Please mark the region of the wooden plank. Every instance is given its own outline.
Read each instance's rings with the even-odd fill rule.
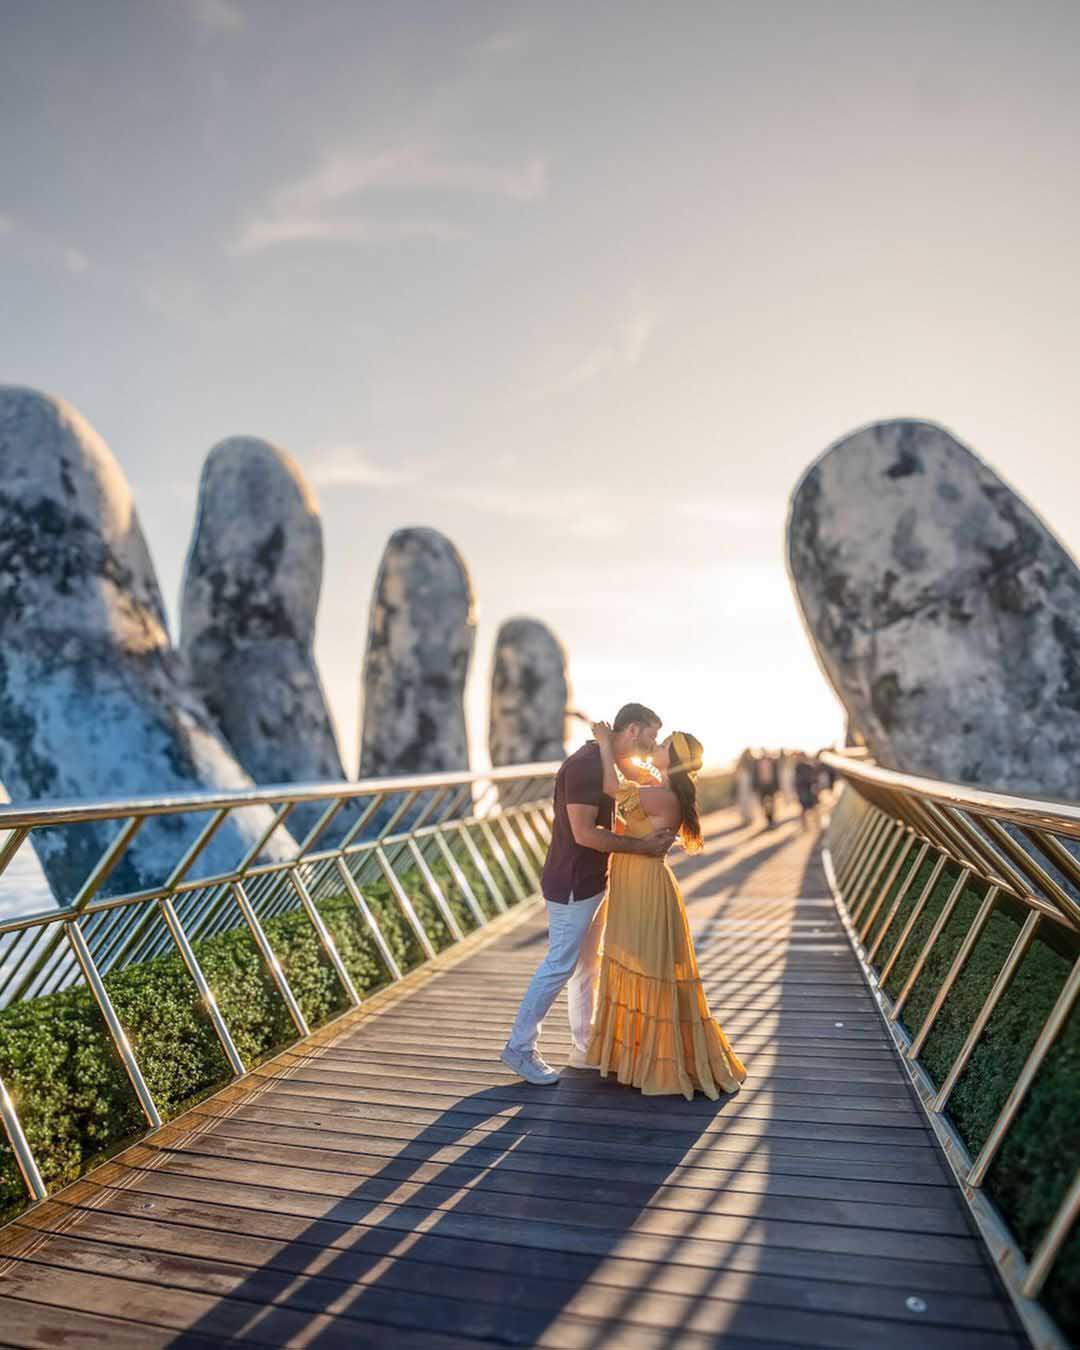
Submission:
[[[515,1342],[565,1350],[625,1349],[826,1350],[1014,1350],[1022,1341],[860,974],[814,861],[812,838],[785,823],[770,833],[732,829],[708,857],[680,862],[710,1003],[751,1071],[743,1092],[718,1102],[650,1099],[590,1072],[568,1069],[557,1089],[524,1086],[496,1058],[546,937],[540,910],[445,971],[432,970],[318,1045],[301,1046],[196,1108],[182,1123],[125,1152],[7,1230],[0,1312],[16,1343],[47,1344],[68,1329],[76,1347],[118,1326],[116,1345],[251,1343],[434,1350]],[[543,1044],[558,1063],[570,1041],[562,998],[549,1016]],[[784,892],[806,883],[817,889],[808,901]],[[906,1306],[912,1293],[926,1302],[925,1312]]]
[[[732,1265],[705,1275],[677,1264],[645,1264],[610,1255],[598,1260],[581,1255],[512,1248],[481,1242],[471,1244],[430,1237],[396,1255],[387,1240],[370,1244],[366,1236],[344,1247],[250,1236],[237,1231],[193,1226],[161,1217],[151,1220],[113,1212],[87,1211],[79,1226],[79,1238],[294,1274],[316,1274],[353,1284],[379,1281],[402,1290],[423,1289],[448,1296],[460,1296],[462,1271],[478,1276],[469,1296],[560,1309],[588,1282],[613,1290],[640,1290],[646,1271],[649,1293],[708,1299],[741,1299],[809,1310],[881,1317],[921,1326],[926,1317],[909,1309],[899,1292],[886,1286],[860,1285],[802,1277],[771,1276]],[[998,1330],[1010,1329],[1004,1310],[977,1297],[940,1292],[933,1296],[934,1322]],[[64,1211],[50,1215],[38,1212],[26,1221],[43,1232],[63,1231]],[[636,1319],[680,1325],[682,1317],[660,1319],[644,1305]],[[580,1315],[597,1315],[578,1303]]]
[[[610,1132],[597,1139],[525,1131],[512,1139],[513,1158],[537,1155],[554,1165],[559,1160],[609,1160],[621,1175],[632,1165],[636,1171],[656,1165],[666,1176],[679,1169],[690,1173],[704,1169],[762,1171],[782,1175],[893,1181],[917,1194],[924,1187],[943,1188],[955,1193],[955,1185],[933,1148],[925,1149],[925,1161],[896,1162],[875,1157],[865,1161],[847,1157],[836,1159],[822,1157],[817,1149],[781,1153],[775,1145],[760,1148],[718,1143],[688,1148],[655,1144],[625,1143],[611,1137]],[[368,1141],[383,1142],[390,1148],[412,1146],[427,1149],[461,1145],[506,1155],[508,1151],[503,1131],[485,1124],[463,1130],[434,1126],[418,1127],[408,1122],[305,1110],[303,1098],[270,1105],[264,1096],[254,1105],[241,1106],[230,1115],[229,1120],[263,1122],[284,1126],[296,1125],[314,1140],[326,1131],[359,1141],[357,1147],[366,1147]],[[196,1109],[209,1116],[209,1106]]]
[[[577,1112],[574,1118],[549,1108],[530,1108],[498,1104],[488,1107],[464,1099],[452,1109],[417,1107],[397,1099],[384,1102],[329,1088],[321,1088],[316,1095],[311,1086],[288,1078],[269,1083],[261,1099],[275,1106],[303,1103],[303,1108],[362,1119],[401,1121],[460,1130],[476,1128],[500,1131],[508,1141],[515,1135],[526,1134],[595,1140],[611,1139],[612,1131],[609,1122],[591,1120],[586,1112]],[[800,1155],[861,1159],[878,1159],[886,1142],[890,1157],[916,1160],[939,1156],[930,1137],[911,1130],[912,1142],[878,1141],[872,1128],[862,1131],[861,1137],[853,1137],[853,1131],[837,1131],[835,1127],[817,1127],[807,1122],[778,1122],[767,1119],[734,1120],[725,1130],[705,1131],[656,1126],[636,1127],[632,1140],[690,1149],[697,1147],[748,1147],[751,1140],[766,1141],[770,1149]]]
[[[152,1184],[161,1184],[164,1177],[206,1180],[231,1195],[242,1186],[268,1208],[294,1203],[294,1197],[311,1200],[350,1221],[392,1208],[561,1224],[619,1232],[629,1230],[674,1236],[686,1231],[687,1217],[679,1211],[636,1207],[610,1200],[601,1210],[596,1205],[549,1199],[544,1195],[516,1195],[473,1189],[446,1190],[437,1187],[392,1183],[383,1188],[371,1183],[358,1188],[353,1178],[280,1164],[268,1169],[233,1157],[228,1162],[192,1153],[153,1154]],[[746,1219],[763,1218],[755,1227],[768,1228],[772,1241],[799,1248],[903,1256],[914,1241],[906,1228],[879,1229],[857,1225],[858,1208],[820,1201],[803,1207],[777,1199],[763,1215],[764,1203],[750,1197],[724,1196],[713,1209],[693,1215],[693,1230],[699,1237],[730,1240],[732,1234],[746,1231]],[[982,1249],[974,1237],[929,1232],[918,1235],[918,1248],[922,1258],[959,1265],[982,1264]]]
[[[215,1120],[214,1127],[198,1137],[198,1148],[205,1149],[216,1138],[246,1139],[269,1143],[281,1142],[324,1154],[341,1153],[348,1157],[386,1158],[402,1164],[412,1160],[428,1163],[457,1163],[479,1171],[497,1161],[501,1170],[601,1181],[617,1186],[625,1181],[628,1163],[615,1144],[607,1156],[584,1157],[574,1152],[555,1153],[508,1150],[481,1137],[476,1142],[448,1145],[427,1140],[406,1142],[337,1129],[330,1125],[268,1121],[262,1110],[250,1120],[239,1114]],[[963,1214],[964,1208],[952,1185],[913,1185],[906,1176],[899,1182],[883,1181],[875,1168],[867,1179],[853,1178],[845,1167],[819,1177],[809,1166],[788,1176],[777,1170],[775,1160],[732,1153],[728,1165],[680,1165],[635,1163],[632,1175],[637,1184],[657,1186],[675,1182],[711,1192],[719,1187],[752,1192],[867,1200],[896,1205],[933,1205]]]
[[[625,1291],[592,1284],[544,1290],[540,1284],[501,1277],[502,1298],[494,1282],[468,1269],[458,1269],[440,1290],[436,1273],[427,1270],[410,1280],[389,1281],[382,1265],[375,1280],[352,1281],[337,1273],[343,1258],[334,1256],[326,1269],[301,1274],[240,1265],[220,1252],[210,1259],[96,1241],[88,1242],[57,1235],[36,1261],[62,1271],[106,1275],[151,1286],[150,1300],[165,1279],[172,1288],[217,1296],[216,1317],[224,1306],[231,1312],[243,1303],[364,1323],[375,1319],[388,1328],[435,1329],[478,1338],[503,1340],[533,1334],[541,1344],[550,1324],[584,1317],[600,1326],[618,1320],[621,1337],[638,1327],[715,1336],[738,1330],[739,1321],[752,1339],[797,1341],[800,1345],[858,1350],[865,1346],[899,1347],[912,1329],[867,1313],[857,1322],[821,1309],[805,1310],[758,1299],[744,1315],[745,1299],[714,1294],[696,1299],[650,1291],[647,1298],[627,1298]],[[920,1327],[919,1342],[930,1350],[985,1350],[1001,1340],[993,1331],[972,1332],[930,1324]],[[732,1282],[731,1291],[740,1290],[745,1280]]]
[[[201,1136],[183,1149],[162,1149],[168,1167],[181,1166],[176,1157],[265,1163],[269,1174],[279,1179],[287,1170],[331,1176],[338,1187],[358,1186],[351,1178],[368,1178],[360,1188],[364,1198],[396,1196],[410,1201],[417,1187],[421,1194],[456,1193],[467,1186],[497,1195],[532,1196],[542,1186],[544,1201],[565,1199],[574,1209],[585,1203],[603,1210],[614,1193],[625,1206],[699,1213],[737,1213],[765,1219],[775,1217],[818,1223],[837,1223],[878,1228],[895,1228],[902,1222],[904,1230],[913,1234],[932,1232],[970,1235],[966,1214],[957,1206],[926,1206],[912,1200],[898,1214],[892,1201],[823,1193],[792,1196],[761,1187],[690,1187],[675,1183],[652,1185],[624,1177],[613,1192],[611,1177],[590,1181],[581,1176],[563,1176],[555,1169],[524,1171],[492,1166],[469,1167],[456,1163],[431,1163],[418,1160],[390,1160],[351,1152],[310,1149],[283,1142],[228,1136],[216,1131]]]
[[[266,1080],[278,1092],[343,1103],[392,1106],[402,1103],[436,1113],[490,1117],[506,1113],[536,1121],[556,1119],[570,1123],[621,1128],[627,1130],[672,1131],[691,1136],[739,1132],[740,1127],[757,1122],[779,1136],[869,1143],[899,1147],[924,1145],[931,1137],[916,1113],[807,1110],[794,1107],[739,1102],[737,1097],[713,1105],[700,1097],[692,1104],[680,1098],[656,1098],[657,1107],[643,1110],[639,1093],[612,1083],[612,1096],[582,1105],[579,1098],[560,1102],[557,1087],[545,1089],[542,1096],[531,1086],[492,1088],[464,1097],[448,1092],[410,1090],[406,1085],[367,1087],[333,1071],[305,1065],[284,1076]]]
[[[621,1234],[559,1224],[529,1223],[458,1213],[422,1213],[388,1207],[360,1220],[303,1195],[283,1193],[277,1208],[267,1208],[250,1188],[236,1187],[229,1196],[213,1183],[163,1172],[156,1183],[151,1173],[130,1173],[122,1190],[95,1186],[89,1198],[95,1210],[120,1213],[278,1239],[311,1246],[352,1248],[362,1239],[365,1250],[382,1252],[413,1251],[420,1240],[428,1260],[433,1252],[450,1252],[444,1259],[455,1262],[463,1252],[488,1245],[506,1250],[527,1270],[539,1262],[618,1257],[641,1266],[711,1272],[721,1268],[788,1277],[902,1288],[908,1292],[957,1293],[958,1267],[923,1260],[917,1255],[893,1257],[772,1245],[761,1234],[738,1225],[731,1239],[701,1238],[694,1232],[673,1244],[670,1238],[636,1231]],[[963,1292],[971,1297],[991,1295],[997,1287],[986,1266],[963,1268]]]

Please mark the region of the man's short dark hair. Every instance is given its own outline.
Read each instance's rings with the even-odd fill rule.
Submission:
[[[662,726],[662,719],[653,711],[641,703],[628,703],[619,709],[613,723],[613,731],[618,732],[624,730],[632,724]]]

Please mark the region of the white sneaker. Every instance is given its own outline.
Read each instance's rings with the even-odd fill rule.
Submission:
[[[586,1057],[587,1052],[580,1049],[576,1046],[572,1046],[568,1062],[568,1066],[573,1068],[598,1070],[599,1066],[588,1062]]]
[[[525,1053],[513,1050],[508,1046],[501,1051],[500,1059],[504,1063],[522,1078],[535,1085],[551,1085],[559,1081],[559,1072],[547,1064],[535,1050]]]

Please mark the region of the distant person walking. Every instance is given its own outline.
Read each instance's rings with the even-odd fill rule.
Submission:
[[[804,829],[808,828],[818,805],[819,783],[819,772],[818,765],[806,755],[801,754],[795,767],[795,783],[801,814],[802,825]]]
[[[773,827],[775,815],[775,802],[778,785],[778,778],[775,760],[768,752],[762,751],[755,761],[754,772],[754,788],[765,816],[767,829]]]
[[[744,826],[749,826],[753,819],[753,755],[749,749],[744,749],[736,764],[735,773],[735,800]]]
[[[795,772],[800,755],[798,751],[780,750],[778,757],[778,772],[780,793],[784,800],[793,805],[797,798],[797,791],[795,779]]]
[[[546,903],[549,931],[548,951],[526,990],[500,1059],[529,1083],[544,1085],[556,1083],[561,1075],[544,1061],[537,1049],[542,1022],[561,990],[568,985],[568,1009],[572,1043],[570,1064],[583,1068],[591,1034],[605,907],[609,854],[618,853],[662,857],[673,845],[675,829],[657,828],[636,837],[613,832],[614,801],[604,789],[604,768],[599,745],[592,740],[565,760],[556,777],[552,837],[540,882]],[[618,710],[611,732],[614,753],[621,758],[648,757],[654,752],[661,719],[644,705],[631,703]]]

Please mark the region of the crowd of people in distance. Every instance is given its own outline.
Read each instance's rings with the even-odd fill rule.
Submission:
[[[766,828],[773,828],[779,798],[799,805],[803,828],[809,828],[814,823],[821,794],[832,787],[835,777],[831,769],[814,755],[791,749],[771,750],[746,748],[740,756],[735,768],[735,797],[744,825],[750,825],[755,817],[755,803],[764,817]]]

